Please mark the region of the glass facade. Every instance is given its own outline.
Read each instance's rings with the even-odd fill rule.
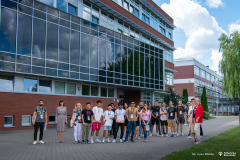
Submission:
[[[67,79],[80,80],[131,86],[158,89],[163,90],[163,51],[158,48],[100,26],[75,16],[35,1],[31,1],[27,4],[23,4],[12,1],[8,3],[4,0],[1,4],[1,18],[2,20],[0,32],[0,63],[4,65],[0,66],[0,70],[19,72],[26,74],[43,75],[49,77],[57,77]],[[55,92],[59,94],[64,94],[64,86],[62,86],[57,91],[55,87]],[[95,96],[98,90],[91,88],[91,95]],[[74,94],[75,91],[67,89],[67,92]],[[44,84],[43,87],[49,87],[50,84]],[[29,85],[25,88],[29,91]],[[49,92],[48,88],[45,92]],[[54,85],[61,85],[59,83]]]

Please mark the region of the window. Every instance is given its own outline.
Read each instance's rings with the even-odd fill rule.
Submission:
[[[147,103],[148,104],[150,102],[152,102],[152,98],[151,93],[146,92],[142,92],[142,97],[141,95],[143,103]]]
[[[55,114],[49,114],[49,122],[47,123],[52,124],[56,124],[55,118],[56,118]]]
[[[67,94],[77,95],[76,94],[76,84],[74,83],[67,83]]]
[[[37,92],[37,80],[36,79],[32,79],[24,78],[24,91],[29,92]]]
[[[13,127],[13,116],[4,116],[4,127]]]
[[[101,87],[101,97],[107,97],[107,88]]]
[[[74,6],[70,4],[68,4],[68,13],[72,14],[77,16],[77,7]]]
[[[22,115],[22,126],[31,126],[31,115]]]
[[[98,87],[96,86],[91,86],[91,96],[98,96]]]
[[[0,90],[13,90],[13,76],[10,76],[0,75]]]
[[[123,6],[123,4],[122,0],[117,0],[118,4],[121,6]]]
[[[199,69],[200,71],[199,67],[195,66],[194,67],[194,73],[199,76]]]
[[[92,22],[98,24],[98,18],[97,18],[94,16],[92,16]]]
[[[114,88],[108,88],[108,97],[114,97]]]
[[[51,81],[47,80],[39,80],[39,92],[47,93],[51,93]]]
[[[137,9],[135,9],[135,15],[138,19],[139,17],[139,10]]]
[[[63,82],[55,82],[55,93],[58,94],[65,94],[65,83]]]
[[[123,5],[124,9],[129,10],[129,3],[125,0],[124,1],[124,7]]]
[[[211,81],[210,80],[210,76],[211,77],[210,73],[207,73],[207,80]]]
[[[57,8],[66,12],[67,8],[67,2],[63,0],[57,0]]]
[[[206,78],[205,75],[206,73],[203,69],[202,71],[202,78]]]
[[[165,72],[165,81],[166,85],[173,85],[173,73],[169,72]]]
[[[84,95],[89,96],[90,94],[90,86],[84,85],[82,85],[82,95]]]

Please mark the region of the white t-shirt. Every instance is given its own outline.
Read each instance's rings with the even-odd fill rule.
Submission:
[[[94,108],[93,106],[92,112],[93,110],[95,120],[93,120],[94,123],[96,119],[96,121],[100,121],[100,119],[103,114],[103,109],[96,106]]]
[[[105,119],[106,120],[104,125],[107,126],[112,126],[113,120],[109,118],[114,118],[114,113],[115,112],[106,110],[103,115]]]
[[[117,117],[118,122],[123,121],[124,121],[124,115],[126,115],[126,111],[123,109],[119,110],[118,108],[115,112],[115,114]]]

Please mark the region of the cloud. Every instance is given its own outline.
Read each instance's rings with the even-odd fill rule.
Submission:
[[[211,8],[219,8],[217,7],[222,6],[225,4],[221,1],[223,0],[206,0],[206,4]]]
[[[222,53],[218,51],[220,50],[217,49],[216,50],[212,50],[211,56],[210,60],[211,59],[213,63],[212,64],[211,66],[210,64],[210,69],[213,69],[211,70],[219,72],[219,63],[222,59]]]
[[[233,33],[235,31],[239,31],[240,33],[240,20],[238,20],[238,21],[229,25],[228,24],[229,30],[229,34]]]
[[[204,54],[209,53],[216,53],[212,50],[218,50],[219,44],[218,39],[222,33],[227,33],[220,27],[219,27],[218,23],[214,17],[210,15],[207,9],[200,5],[197,1],[187,0],[170,0],[170,4],[165,3],[160,7],[166,12],[174,19],[174,23],[178,29],[182,30],[186,36],[187,40],[184,48],[179,46],[175,52],[174,50],[174,58],[180,58],[193,57],[197,59],[204,57]],[[216,68],[217,66],[212,67]]]

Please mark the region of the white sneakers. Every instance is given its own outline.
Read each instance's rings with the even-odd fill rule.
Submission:
[[[102,143],[105,143],[105,139],[103,139]]]
[[[94,142],[98,143],[97,142],[99,143],[102,142],[98,139]]]
[[[120,140],[121,144],[123,141],[121,138]]]
[[[178,136],[179,136],[178,132],[177,135]]]
[[[194,137],[189,136],[186,138],[191,139]]]
[[[157,134],[155,135],[159,137],[159,133],[155,133]]]
[[[44,144],[44,143],[41,139],[39,142],[40,144]],[[34,145],[38,142],[36,141],[34,141],[33,144]]]
[[[95,143],[93,141],[92,138],[90,143],[93,144]]]
[[[116,141],[117,140],[113,139],[112,143],[115,143]]]
[[[181,132],[181,136],[184,136],[183,132],[182,134]]]
[[[163,134],[160,136],[163,137]]]
[[[107,139],[107,142],[110,143],[110,141],[111,140]]]
[[[152,133],[150,133],[150,138],[152,135]]]

